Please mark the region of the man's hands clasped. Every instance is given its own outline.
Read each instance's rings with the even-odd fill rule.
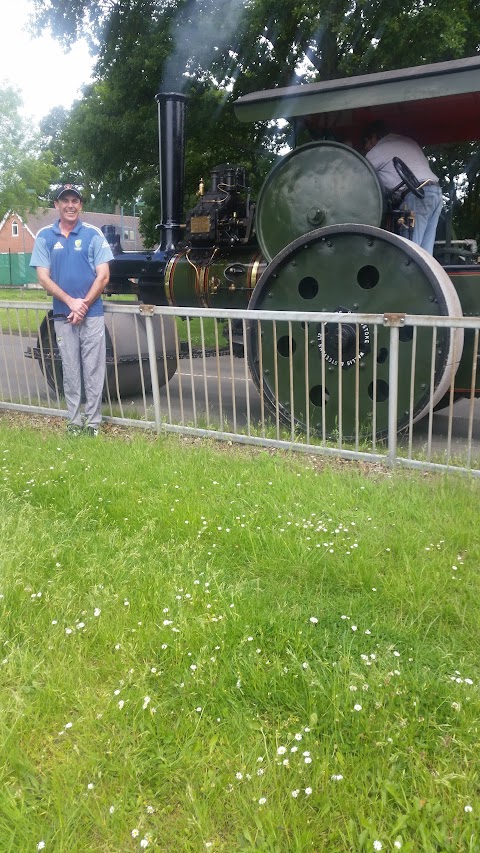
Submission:
[[[87,313],[89,307],[86,301],[80,298],[70,300],[68,307],[71,309],[69,314],[67,317],[67,321],[73,325],[79,325],[84,319]]]

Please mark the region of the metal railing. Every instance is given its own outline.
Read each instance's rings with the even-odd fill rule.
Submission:
[[[477,376],[480,318],[431,317],[415,315],[349,314],[154,307],[135,303],[106,302],[107,374],[104,402],[104,418],[107,423],[303,451],[309,453],[430,469],[453,469],[480,474],[480,409],[475,394],[480,392]],[[0,303],[0,408],[66,417],[60,361],[47,302],[18,303],[13,300]]]

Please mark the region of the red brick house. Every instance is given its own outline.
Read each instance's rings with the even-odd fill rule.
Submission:
[[[29,265],[31,254],[36,233],[43,227],[52,223],[59,217],[56,208],[51,208],[30,215],[25,220],[14,212],[8,212],[0,223],[0,285],[21,285],[36,282],[36,273]],[[138,217],[124,215],[120,213],[112,214],[95,213],[86,211],[82,215],[82,219],[100,228],[106,225],[114,226],[125,251],[143,248],[142,238],[138,231]]]

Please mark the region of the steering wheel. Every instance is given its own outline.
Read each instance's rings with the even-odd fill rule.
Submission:
[[[413,193],[418,198],[423,199],[425,194],[423,188],[419,188],[419,182],[413,173],[405,163],[405,162],[398,157],[394,156],[392,162],[398,174],[408,191]]]

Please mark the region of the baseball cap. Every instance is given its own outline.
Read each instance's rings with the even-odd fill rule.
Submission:
[[[66,183],[59,187],[55,193],[55,200],[58,200],[64,193],[69,192],[76,194],[82,201],[82,196],[80,191],[77,187],[70,183]]]

